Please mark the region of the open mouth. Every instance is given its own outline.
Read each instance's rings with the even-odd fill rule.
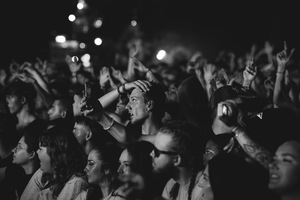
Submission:
[[[273,181],[277,181],[281,178],[280,177],[277,173],[271,172],[269,176],[270,177],[270,181],[275,182]]]

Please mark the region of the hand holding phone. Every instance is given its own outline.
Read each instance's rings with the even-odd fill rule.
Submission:
[[[86,109],[92,109],[92,106],[90,104],[93,97],[92,94],[92,85],[90,83],[86,82],[85,84],[84,91],[84,98],[86,99],[87,103]]]
[[[225,117],[229,116],[229,107],[225,104],[219,103],[218,105],[217,116],[220,117],[222,116]]]
[[[217,111],[217,117],[222,121],[228,126],[232,126],[237,123],[237,118],[239,110],[237,104],[229,101],[232,101],[230,100],[226,100],[225,102],[221,102],[218,104]]]

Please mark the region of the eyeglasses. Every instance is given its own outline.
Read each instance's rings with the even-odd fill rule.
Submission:
[[[158,150],[155,146],[153,150],[154,152],[154,157],[159,157],[161,153],[162,154],[173,155],[179,154],[177,152],[167,151]]]

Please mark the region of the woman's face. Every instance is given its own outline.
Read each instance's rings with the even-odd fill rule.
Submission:
[[[24,140],[24,135],[19,141],[16,147],[12,150],[14,154],[13,155],[13,163],[16,164],[20,165],[24,165],[28,163],[30,159],[34,157],[34,152],[30,153],[27,152],[27,145]]]
[[[100,180],[101,178],[104,174],[102,167],[103,163],[102,161],[98,159],[98,152],[94,150],[91,150],[88,156],[88,161],[86,166],[85,171],[87,175],[88,181],[91,184],[95,184],[99,185],[100,184]]]
[[[295,190],[300,190],[300,143],[295,141],[288,141],[281,145],[277,150],[275,155],[274,160],[269,167],[270,178],[269,183],[269,188],[275,191],[280,194],[282,194],[288,191]]]
[[[40,145],[38,150],[37,152],[40,162],[40,167],[43,172],[48,173],[53,173],[53,169],[51,163],[51,159],[48,153],[47,152],[47,147],[44,147]]]
[[[130,175],[132,173],[130,165],[131,165],[131,163],[132,159],[127,150],[128,149],[125,149],[120,156],[119,161],[120,165],[118,169],[118,173],[122,175]]]
[[[209,177],[208,169],[208,165],[206,165],[206,167],[203,173],[200,178],[198,185],[198,186],[202,188],[202,195],[201,199],[209,200],[213,200],[214,198],[212,189],[210,184]]]

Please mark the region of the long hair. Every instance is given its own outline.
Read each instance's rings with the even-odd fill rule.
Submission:
[[[53,192],[53,197],[57,197],[67,182],[74,176],[84,176],[84,168],[86,165],[86,156],[83,150],[77,141],[75,137],[69,129],[65,129],[57,126],[44,132],[41,136],[39,140],[40,146],[47,148],[47,152],[51,159],[51,164],[54,169],[54,173],[50,175],[45,173],[45,177],[47,176],[48,185]]]
[[[100,178],[105,178],[109,182],[109,186],[111,189],[115,189],[117,187],[117,183],[116,179],[117,175],[117,172],[119,165],[118,159],[123,149],[116,144],[114,143],[106,143],[104,144],[100,144],[95,147],[92,151],[95,151],[97,159],[102,161],[102,165],[101,169],[103,174],[106,174]],[[99,185],[91,185],[91,186],[88,190],[87,196],[87,200],[100,199],[104,198],[102,193]],[[110,173],[105,173],[105,171],[107,171]]]

